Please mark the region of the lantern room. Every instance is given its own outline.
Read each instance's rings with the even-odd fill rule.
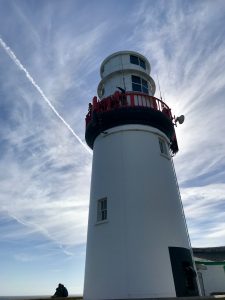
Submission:
[[[116,90],[134,92],[139,92],[153,96],[156,88],[155,83],[150,74],[151,69],[150,64],[145,57],[140,54],[136,52],[130,51],[121,51],[113,54],[109,56],[105,59],[101,65],[100,70],[101,80],[99,84],[97,89],[99,98],[101,99],[113,94]]]

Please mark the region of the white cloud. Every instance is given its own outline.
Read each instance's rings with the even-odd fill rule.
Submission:
[[[20,102],[11,102],[12,106],[10,114],[13,121],[17,123],[16,131],[12,129],[9,121],[2,135],[8,144],[4,159],[0,161],[0,165],[2,172],[2,188],[0,192],[1,206],[0,210],[21,224],[16,231],[8,230],[1,232],[2,239],[17,239],[29,237],[35,234],[40,234],[60,245],[69,246],[83,244],[86,240],[86,233],[90,178],[91,158],[90,154],[86,153],[73,137],[55,117],[41,98],[29,84],[24,85],[24,74],[17,72],[15,77],[16,67],[5,72],[9,79],[6,91],[10,89],[14,94],[14,88],[23,83],[15,95],[20,98]],[[105,23],[101,23],[97,26],[80,33],[80,28],[68,30],[68,26],[60,26],[56,32],[49,22],[48,31],[48,47],[47,52],[44,46],[40,49],[44,39],[37,39],[45,28],[42,24],[28,33],[32,35],[34,49],[22,62],[41,87],[44,92],[55,105],[66,114],[66,119],[73,120],[71,124],[78,127],[77,132],[84,131],[84,123],[85,113],[89,99],[85,99],[92,88],[86,79],[96,68],[97,52],[93,50],[99,42],[106,31]],[[65,94],[69,92],[73,94],[74,102],[72,107],[64,109],[63,101],[67,101]],[[30,23],[29,18],[22,12],[21,8],[14,5],[21,22]],[[69,250],[61,249],[68,254]]]
[[[225,143],[223,137],[225,130],[224,116],[225,112],[224,98],[225,88],[225,77],[224,30],[221,29],[225,6],[223,1],[201,1],[188,3],[179,1],[161,1],[161,6],[148,1],[142,1],[137,4],[137,8],[131,21],[135,20],[135,26],[134,35],[129,38],[129,43],[136,43],[137,49],[148,57],[152,66],[152,74],[155,79],[158,72],[162,93],[166,101],[171,107],[173,113],[177,115],[184,114],[186,118],[185,123],[177,127],[178,144],[181,150],[174,159],[179,181],[182,187],[181,194],[185,204],[185,211],[188,218],[188,224],[194,246],[207,245],[215,246],[224,244],[223,218],[224,214],[220,212],[220,206],[224,200],[224,174],[222,170],[225,165],[224,155],[225,151]]]
[[[86,237],[87,213],[87,208],[89,195],[90,167],[91,157],[60,122],[57,118],[53,117],[51,111],[47,111],[40,105],[35,105],[43,114],[41,123],[31,119],[30,115],[34,105],[34,100],[29,104],[30,94],[24,92],[20,94],[22,99],[20,106],[26,105],[27,114],[19,113],[22,109],[16,105],[12,107],[11,112],[13,119],[17,124],[16,131],[9,127],[1,134],[8,146],[3,158],[5,158],[0,160],[1,176],[1,189],[0,193],[1,205],[1,211],[22,224],[17,230],[10,230],[1,232],[1,239],[17,239],[31,236],[38,233],[59,244],[66,245],[75,245],[85,243]],[[29,103],[28,107],[25,102]]]
[[[163,94],[176,115],[185,114],[186,118],[185,123],[177,128],[178,142],[181,150],[175,158],[175,163],[179,181],[182,187],[181,191],[193,246],[215,246],[224,244],[224,214],[222,209],[224,201],[224,158],[225,146],[223,137],[225,128],[224,117],[225,113],[224,98],[225,75],[224,50],[224,30],[221,24],[224,8],[224,1],[193,1],[189,2],[177,1],[138,1],[134,3],[134,10],[130,11],[127,7],[121,7],[123,18],[103,12],[101,17],[93,19],[78,13],[80,8],[86,9],[73,1],[53,7],[50,2],[44,6],[39,7],[38,16],[43,16],[40,20],[21,7],[15,4],[16,18],[14,25],[25,24],[18,27],[18,32],[14,29],[9,45],[13,48],[18,56],[34,78],[65,119],[80,136],[84,137],[84,119],[88,102],[95,93],[99,77],[99,67],[104,55],[117,50],[126,49],[137,50],[148,58],[152,66],[152,75],[155,79],[158,72]],[[1,52],[0,59],[2,70],[0,75],[1,101],[9,109],[8,118],[0,130],[1,138],[5,148],[1,147],[0,167],[1,171],[0,209],[1,219],[5,226],[0,231],[1,240],[17,240],[43,236],[50,244],[44,244],[44,249],[53,243],[69,258],[74,252],[74,247],[85,243],[91,167],[91,158],[52,113],[34,89],[5,55]],[[20,251],[14,259],[24,261],[36,258]],[[72,6],[75,21],[66,19]],[[131,31],[123,32],[124,28]],[[7,31],[3,37],[8,36]]]
[[[182,188],[181,191],[184,204],[185,214],[188,221],[189,229],[193,242],[193,246],[224,246],[225,234],[224,228],[225,224],[224,220],[225,216],[225,209],[224,211],[225,203],[225,184],[223,183],[217,184],[210,184],[202,186],[192,187],[186,188]]]
[[[185,1],[105,1],[85,3],[81,1],[51,1],[35,2],[29,3],[21,0],[20,3],[7,1],[1,3],[0,18],[1,37],[12,47],[18,57],[59,112],[84,141],[85,124],[84,119],[88,104],[96,93],[96,89],[99,79],[99,67],[102,60],[114,51],[129,49],[143,53],[151,62],[153,79],[158,73],[163,96],[176,115],[184,114],[186,118],[184,124],[176,128],[180,150],[174,160],[181,189],[185,212],[193,246],[199,247],[224,245],[225,236],[224,211],[225,146],[223,137],[225,128],[224,122],[225,66],[224,14],[225,4],[223,0]],[[91,158],[56,117],[22,73],[0,49],[0,190],[0,234],[3,269],[1,293],[10,294],[19,294],[37,293],[34,289],[37,277],[46,295],[53,290],[59,277],[70,281],[67,286],[72,293],[81,292],[83,276],[91,168]],[[44,263],[44,272],[36,267]],[[30,266],[29,273],[25,267]]]

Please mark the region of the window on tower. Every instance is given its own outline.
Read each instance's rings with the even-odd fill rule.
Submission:
[[[139,58],[140,66],[145,69],[146,69],[146,65],[144,60],[140,59]]]
[[[134,64],[139,65],[139,58],[137,56],[131,55],[130,56],[130,63]]]
[[[98,96],[103,97],[105,93],[104,85],[102,85],[100,89],[100,95]]]
[[[158,138],[160,151],[163,156],[169,157],[169,154],[167,146],[165,140],[161,139],[163,138]]]
[[[146,80],[142,79],[142,92],[149,94],[148,93],[148,84]]]
[[[132,89],[133,91],[137,91],[142,92],[147,94],[149,93],[148,86],[148,82],[140,77],[133,75],[132,76]]]
[[[99,222],[106,221],[107,219],[107,198],[102,198],[97,201],[97,222]]]
[[[141,86],[141,78],[137,76],[132,75],[132,90],[135,91],[140,91],[140,92],[142,91]]]
[[[137,56],[133,55],[130,55],[130,63],[134,64],[139,65],[143,68],[146,69],[146,65],[145,61]]]

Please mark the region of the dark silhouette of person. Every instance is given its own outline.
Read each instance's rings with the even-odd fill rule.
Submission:
[[[52,297],[52,298],[63,297],[68,297],[68,292],[66,288],[63,284],[59,283],[57,289],[56,287],[56,291],[55,293]]]
[[[189,262],[184,262],[183,264],[183,268],[185,273],[186,281],[186,287],[190,290],[194,290],[195,288],[195,279],[197,275],[196,272],[193,267]]]
[[[121,91],[122,94],[126,94],[126,90],[120,87],[116,87]]]

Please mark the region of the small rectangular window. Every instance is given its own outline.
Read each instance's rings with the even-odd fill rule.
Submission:
[[[130,56],[130,63],[134,64],[139,65],[139,60],[137,56],[131,55]]]
[[[141,86],[142,85],[138,84],[132,83],[132,89],[133,91],[137,91],[141,92],[142,91]]]
[[[147,88],[143,86],[142,87],[142,92],[148,94],[149,93],[148,88]]]
[[[166,155],[164,156],[169,156],[167,147],[166,143],[163,139],[159,138],[159,145],[161,154]]]
[[[142,79],[142,85],[147,88],[148,88],[148,84],[146,80]]]
[[[131,76],[132,84],[132,90],[135,91],[142,92],[148,94],[149,94],[148,86],[148,82],[144,79],[142,79],[142,78],[138,76],[133,75]]]
[[[148,90],[148,84],[146,80],[142,79],[142,91],[143,93],[147,93],[147,95],[149,91]]]
[[[140,66],[145,69],[146,69],[146,65],[144,60],[140,59]]]
[[[137,76],[133,75],[132,76],[132,82],[135,83],[141,84],[141,78]]]
[[[146,70],[146,64],[144,60],[139,57],[134,55],[130,55],[130,63],[135,64],[140,66]]]
[[[107,220],[107,198],[101,198],[103,199],[99,199],[97,203],[97,222],[101,222]]]
[[[102,86],[100,90],[100,96],[103,97],[105,92],[105,90],[103,86]]]

